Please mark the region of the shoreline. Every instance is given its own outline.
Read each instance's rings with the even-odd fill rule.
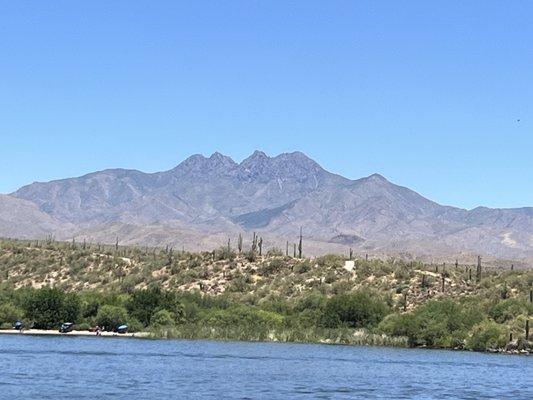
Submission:
[[[9,335],[49,336],[91,337],[144,339],[167,340],[204,340],[222,342],[230,341],[231,342],[262,343],[281,343],[302,344],[335,345],[371,347],[381,347],[411,349],[436,350],[440,350],[458,352],[472,352],[499,355],[512,355],[529,356],[533,355],[531,352],[522,350],[514,350],[496,349],[481,351],[453,348],[442,348],[421,346],[411,347],[371,344],[351,344],[334,342],[326,340],[316,341],[291,341],[269,340],[246,340],[205,338],[201,337],[195,338],[173,337],[155,336],[149,332],[140,332],[120,334],[113,332],[102,332],[97,336],[95,332],[85,331],[73,331],[65,333],[61,333],[56,330],[29,329],[24,331],[10,330],[0,330],[0,337],[2,334]]]
[[[85,337],[100,337],[123,338],[149,338],[149,332],[143,332],[127,333],[121,334],[114,332],[101,332],[97,336],[95,332],[85,331],[73,331],[65,333],[61,333],[57,330],[28,329],[23,331],[13,330],[0,330],[0,334],[15,335],[45,336],[62,336]]]

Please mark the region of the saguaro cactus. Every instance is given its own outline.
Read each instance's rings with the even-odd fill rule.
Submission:
[[[480,283],[482,275],[482,271],[481,256],[478,256],[478,259],[476,273],[476,282]]]
[[[353,258],[353,251],[351,247],[349,250],[349,260],[352,260]]]
[[[263,239],[264,238],[260,237],[258,242],[259,252],[259,256],[262,256],[262,251]]]
[[[251,249],[252,253],[255,253],[257,248],[257,237],[255,232],[253,232],[252,248]]]
[[[243,234],[239,233],[238,242],[238,249],[240,255],[242,253],[243,241],[242,235]]]
[[[302,231],[302,227],[300,227],[299,243],[298,248],[298,258],[302,259],[302,244],[303,240]]]
[[[172,265],[173,257],[173,250],[171,247],[167,252],[167,266],[171,266]]]

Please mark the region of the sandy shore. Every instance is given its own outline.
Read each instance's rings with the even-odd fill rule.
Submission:
[[[28,335],[38,335],[61,336],[90,336],[97,337],[96,333],[88,331],[74,331],[66,333],[61,333],[56,330],[50,330],[30,329],[19,331],[12,329],[10,330],[0,330],[0,334]],[[98,337],[106,337],[129,338],[141,338],[150,336],[148,332],[141,332],[120,334],[113,332],[101,332]]]

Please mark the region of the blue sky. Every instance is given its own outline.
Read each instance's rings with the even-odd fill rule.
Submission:
[[[440,203],[470,208],[480,205],[496,207],[533,206],[533,23],[533,2],[527,1],[250,1],[166,1],[17,2],[0,0],[0,193],[9,193],[24,184],[78,175],[110,167],[134,168],[149,172],[171,168],[191,154],[219,151],[239,161],[258,148],[270,155],[296,150],[302,150],[329,170],[354,179],[377,172]]]

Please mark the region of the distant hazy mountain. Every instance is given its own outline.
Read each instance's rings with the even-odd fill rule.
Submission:
[[[240,231],[257,231],[281,248],[286,237],[293,241],[301,225],[314,248],[324,251],[348,246],[363,250],[445,254],[464,252],[479,253],[508,258],[533,258],[533,208],[507,209],[477,208],[471,211],[439,205],[406,188],[393,184],[378,174],[357,180],[351,180],[328,172],[299,151],[272,157],[257,151],[240,164],[217,152],[208,158],[201,155],[193,155],[171,170],[152,174],[131,170],[115,169],[92,173],[81,177],[28,185],[8,196],[0,196],[0,234],[7,236],[33,236],[55,231],[59,236],[80,235],[96,240],[111,241],[119,234],[125,241],[152,244],[172,243],[199,247],[220,245],[223,239]]]
[[[63,224],[41,210],[32,202],[5,195],[0,195],[0,236],[4,237],[31,238],[42,237],[53,232],[61,233],[63,229],[73,228],[68,224]]]

